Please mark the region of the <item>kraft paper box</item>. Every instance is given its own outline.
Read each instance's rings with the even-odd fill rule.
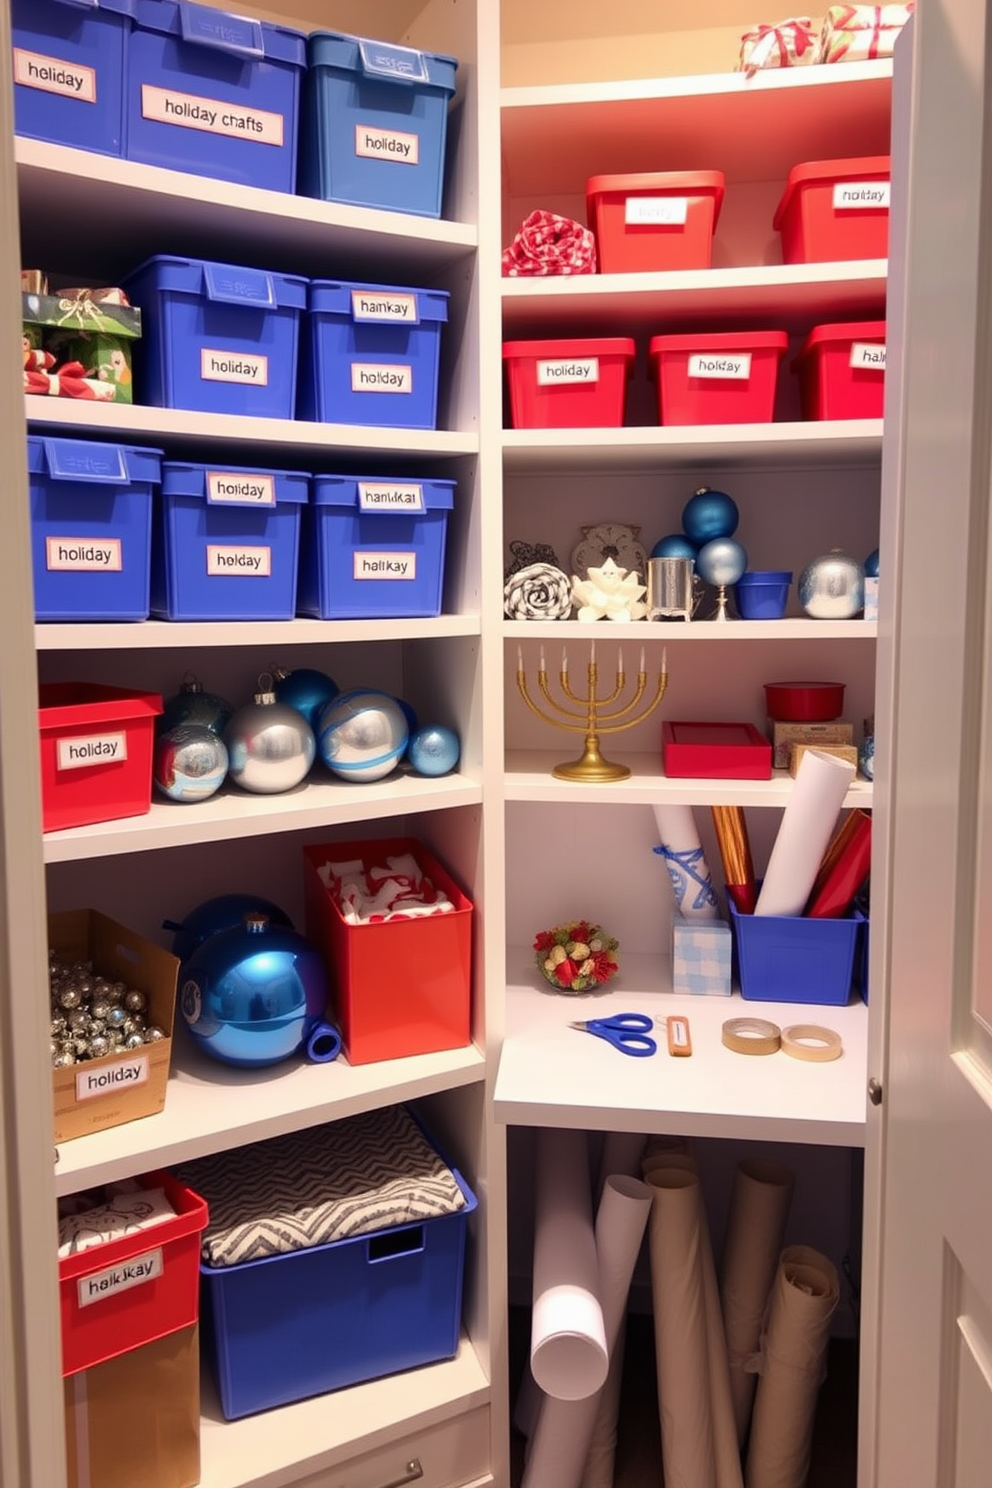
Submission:
[[[163,949],[95,910],[76,910],[50,915],[48,923],[49,946],[63,957],[92,962],[95,973],[144,992],[148,999],[147,1021],[162,1028],[167,1038],[132,1051],[123,1052],[53,1070],[55,1142],[61,1142],[160,1112],[164,1105],[171,1057],[173,1024],[179,961]]]
[[[64,1401],[68,1488],[138,1488],[193,1488],[200,1480],[200,1412],[198,1328],[196,1324],[64,1379]]]
[[[853,724],[843,721],[834,721],[819,723],[800,723],[775,721],[769,720],[773,749],[773,767],[786,770],[790,765],[792,747],[797,744],[820,745],[852,745],[854,740]]]
[[[807,749],[814,748],[821,752],[849,762],[857,769],[858,763],[858,752],[855,746],[817,743],[813,744],[805,743],[798,743],[791,746],[789,769],[792,776],[796,776],[803,756]]]
[[[730,997],[732,990],[732,942],[730,926],[722,920],[687,919],[678,909],[674,909],[672,922],[673,940],[673,992],[682,995],[712,995]]]

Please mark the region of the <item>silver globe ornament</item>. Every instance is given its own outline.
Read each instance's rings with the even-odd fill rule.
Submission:
[[[228,750],[221,736],[205,724],[182,723],[159,735],[155,741],[153,761],[153,780],[158,791],[171,800],[184,803],[193,803],[207,799],[218,791],[226,778],[228,767]]]
[[[329,769],[341,778],[366,784],[382,778],[395,768],[407,747],[409,727],[403,708],[394,697],[376,690],[366,689],[341,694],[322,711],[318,725],[318,745],[321,757]]]
[[[741,544],[729,537],[720,537],[705,543],[700,549],[696,559],[696,571],[704,581],[717,587],[717,607],[710,619],[724,623],[727,619],[728,586],[735,585],[747,568],[748,554]]]
[[[224,739],[229,755],[229,776],[240,787],[253,793],[270,794],[288,791],[302,782],[312,766],[316,751],[314,732],[297,708],[279,702],[271,688],[271,677],[263,676],[253,702],[237,711],[225,730]]]
[[[454,730],[440,725],[427,725],[414,732],[408,740],[406,755],[410,767],[419,775],[427,777],[437,777],[447,774],[456,767],[460,754],[460,741]]]
[[[797,589],[799,600],[807,614],[814,619],[841,620],[852,618],[864,609],[864,570],[857,561],[838,548],[811,561],[800,574]]]
[[[289,671],[277,668],[274,673],[274,690],[278,701],[294,707],[303,715],[314,731],[321,711],[340,691],[339,686],[328,675],[314,668],[299,668]]]
[[[193,674],[187,674],[182,683],[179,693],[166,701],[162,713],[157,721],[156,734],[165,734],[182,723],[204,727],[219,735],[223,733],[234,711],[230,703],[217,695],[205,691],[201,682]]]

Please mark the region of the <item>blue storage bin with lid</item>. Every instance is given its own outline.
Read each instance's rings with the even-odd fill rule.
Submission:
[[[15,130],[22,135],[114,156],[125,154],[126,94],[130,40],[138,0],[11,0]]]
[[[452,57],[324,30],[310,35],[307,45],[308,67],[304,88],[300,151],[301,159],[300,190],[304,194],[328,200],[437,218],[441,215],[448,111],[455,88],[456,60]]]
[[[295,615],[301,508],[307,503],[310,477],[305,473],[212,464],[166,461],[162,467],[162,489],[153,531],[151,613],[168,620],[210,620],[291,619]]]
[[[418,480],[317,474],[313,479],[311,502],[303,514],[299,598],[299,613],[323,619],[345,619],[437,616],[441,607],[448,514],[453,506],[455,483],[449,480]]]
[[[127,157],[133,160],[276,191],[294,192],[296,181],[300,85],[305,63],[305,38],[301,32],[183,0],[136,0],[136,26],[132,37],[127,102]]]
[[[340,281],[314,280],[310,283],[307,341],[301,361],[299,416],[304,419],[348,424],[427,429],[436,429],[441,327],[447,320],[448,292]]]
[[[263,417],[290,419],[294,414],[300,319],[306,303],[307,280],[302,277],[201,260],[159,255],[146,261],[123,281],[129,297],[143,311],[143,350],[138,387],[139,401],[156,406]]]
[[[27,440],[35,614],[38,621],[126,621],[147,619],[149,612],[150,557],[153,489],[160,483],[162,451],[148,448],[32,435]]]
[[[760,916],[738,912],[732,900],[728,900],[741,993],[745,1000],[840,1006],[849,1003],[855,966],[855,952],[865,919],[856,909],[846,918],[812,918],[804,916]]]

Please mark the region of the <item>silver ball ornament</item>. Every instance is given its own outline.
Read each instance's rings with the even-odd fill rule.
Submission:
[[[171,800],[187,803],[206,800],[218,791],[226,778],[228,766],[228,752],[223,739],[210,728],[202,724],[183,723],[158,735],[155,741],[153,763],[153,780],[158,791]]]
[[[106,1021],[108,1029],[117,1029],[122,1028],[127,1018],[126,1012],[123,1006],[119,1005],[114,1005],[109,1010],[106,1017]]]
[[[128,1052],[144,1045],[145,1040],[143,1036],[140,1032],[134,1032],[126,1035],[123,1041],[123,1046]]]
[[[146,1010],[147,1004],[147,999],[144,993],[138,990],[132,990],[127,992],[124,998],[124,1007],[130,1014],[142,1013]]]
[[[838,548],[811,561],[801,572],[797,586],[799,600],[807,614],[815,619],[840,620],[854,618],[864,607],[864,571],[859,563]]]
[[[427,777],[437,777],[448,773],[456,767],[460,754],[460,744],[458,736],[453,730],[439,725],[429,725],[419,729],[410,736],[407,746],[407,759],[412,769],[419,775]]]
[[[90,1016],[97,1019],[105,1020],[113,1004],[105,998],[101,998],[92,1002],[90,1009]]]
[[[90,1039],[88,1047],[88,1053],[91,1058],[100,1058],[105,1056],[110,1052],[111,1046],[110,1041],[104,1034],[96,1034]]]
[[[707,583],[716,586],[728,586],[736,583],[747,568],[747,552],[741,544],[729,537],[719,537],[707,542],[700,548],[696,558],[696,570]]]
[[[165,1039],[166,1035],[164,1030],[156,1025],[151,1025],[144,1030],[143,1039],[144,1043],[153,1043],[161,1041]]]
[[[321,758],[332,772],[344,779],[364,783],[375,781],[389,774],[398,763],[407,745],[409,729],[405,714],[397,700],[385,693],[374,690],[357,690],[337,696],[321,713],[318,726],[318,741]]]
[[[223,735],[228,750],[230,778],[243,789],[260,794],[272,794],[290,790],[302,782],[312,766],[316,751],[314,732],[297,708],[278,702],[273,692],[264,690],[255,694],[254,701],[236,712]]]

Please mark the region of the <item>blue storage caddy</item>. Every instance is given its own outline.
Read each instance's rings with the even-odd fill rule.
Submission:
[[[69,439],[27,436],[35,611],[38,621],[137,621],[148,618],[152,505],[153,487],[160,483],[161,450]]]
[[[301,192],[322,199],[437,218],[441,214],[448,105],[455,88],[456,59],[334,32],[315,32],[309,38],[301,139]]]
[[[131,302],[143,311],[143,378],[139,381],[140,401],[151,405],[221,413],[292,419],[294,412],[300,316],[306,304],[306,278],[205,261],[160,255],[149,259],[123,281]]]
[[[303,515],[299,607],[301,613],[323,619],[410,617],[435,616],[440,613],[448,514],[453,506],[455,482],[447,480],[422,480],[322,475],[314,476],[311,503]]]
[[[317,421],[386,427],[432,429],[436,427],[441,324],[447,321],[448,292],[315,279],[309,287],[308,344],[301,366],[300,417]]]
[[[467,1202],[462,1210],[412,1225],[402,1225],[308,1249],[229,1267],[201,1266],[201,1312],[208,1351],[212,1353],[223,1415],[229,1420],[454,1356],[459,1342],[465,1241],[468,1219],[478,1204],[459,1172],[451,1170]]]
[[[300,83],[305,63],[305,38],[300,32],[182,0],[136,0],[136,27],[132,37],[128,98],[127,157],[134,160],[276,191],[294,192],[296,180]]]
[[[12,25],[15,131],[22,135],[114,156],[125,154],[125,97],[130,41],[137,0],[13,0],[10,20]]]
[[[728,897],[742,997],[747,1000],[840,1006],[847,1005],[850,996],[855,952],[865,920],[859,910],[841,919],[747,915],[739,913]]]
[[[153,534],[151,609],[156,616],[171,620],[293,619],[296,607],[300,511],[308,498],[309,474],[168,461],[162,465],[162,490]]]

